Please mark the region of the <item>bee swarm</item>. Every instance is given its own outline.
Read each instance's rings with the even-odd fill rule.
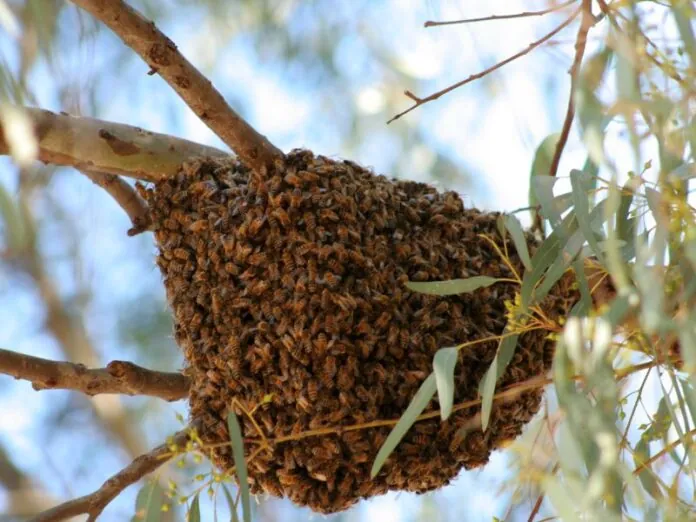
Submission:
[[[230,407],[239,415],[245,439],[269,440],[270,450],[256,451],[260,444],[246,442],[249,477],[253,493],[267,492],[324,513],[344,510],[359,500],[394,490],[426,492],[447,484],[461,470],[484,466],[492,451],[517,436],[539,408],[543,391],[531,389],[509,402],[495,402],[486,433],[481,432],[477,406],[458,410],[444,423],[437,417],[414,424],[375,479],[369,479],[370,467],[391,426],[351,429],[347,427],[400,416],[431,369],[433,356],[438,349],[501,334],[506,321],[505,300],[513,300],[519,286],[501,282],[473,293],[439,298],[409,291],[406,281],[434,281],[483,275],[513,279],[512,272],[484,234],[503,247],[494,214],[465,208],[455,192],[441,193],[422,183],[387,180],[349,161],[336,161],[297,149],[269,173],[252,173],[234,159],[200,160],[185,164],[178,175],[142,192],[150,204],[159,251],[158,261],[175,319],[175,336],[189,364],[191,417],[204,421],[203,441],[214,445],[215,464],[226,470],[233,466],[226,420]],[[554,346],[542,330],[522,334],[514,357],[499,381],[501,388],[542,374],[550,368]],[[461,349],[455,373],[455,403],[478,398],[477,385],[495,356],[496,340]],[[563,282],[541,305],[551,320],[565,314],[579,297]],[[522,273],[523,267],[508,237],[507,248],[516,271]],[[342,427],[319,435],[303,436],[306,431]],[[461,437],[460,432],[467,421],[471,428]],[[436,397],[425,411],[438,408]]]

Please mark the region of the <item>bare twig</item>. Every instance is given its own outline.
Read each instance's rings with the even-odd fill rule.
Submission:
[[[158,468],[173,456],[169,448],[170,444],[162,444],[151,451],[136,458],[130,464],[103,483],[101,487],[92,493],[66,502],[43,512],[33,519],[33,522],[57,522],[78,515],[85,514],[89,515],[88,521],[94,521],[111,501],[129,486],[135,483]],[[184,445],[188,439],[192,428],[187,428],[174,434],[170,443],[178,445]]]
[[[230,155],[218,149],[171,136],[147,131],[137,127],[84,117],[78,117],[32,108],[22,108],[33,122],[39,149],[38,159],[45,163],[74,167],[86,172],[115,174],[148,181],[155,181],[176,174],[184,161],[195,156],[211,156],[222,157]],[[0,127],[0,154],[9,154],[3,131]]]
[[[106,368],[90,369],[81,364],[50,360],[6,350],[0,348],[0,373],[9,375],[19,379],[31,381],[34,390],[55,389],[62,389],[78,391],[90,396],[105,394],[143,395],[156,397],[169,401],[181,400],[188,395],[189,383],[188,379],[180,373],[153,371],[126,361],[111,361]]]
[[[108,192],[130,218],[133,226],[128,231],[128,236],[133,236],[148,230],[152,224],[147,204],[137,193],[133,187],[120,177],[112,174],[85,171],[81,171],[85,176]]]
[[[152,23],[122,0],[71,0],[75,4],[88,12],[105,24],[151,67],[151,73],[157,73],[174,89],[179,96],[208,127],[239,156],[240,160],[255,170],[272,166],[275,160],[283,158],[283,153],[252,127],[231,108],[210,81],[197,70],[178,50],[175,44]]]
[[[525,55],[554,37],[557,34],[572,23],[582,10],[581,6],[573,12],[569,18],[542,38],[531,43],[528,47],[513,55],[478,73],[470,75],[469,77],[448,87],[423,98],[420,98],[409,92],[405,94],[416,103],[413,106],[391,118],[387,123],[391,123],[409,113],[418,107],[436,99],[468,83],[480,79],[513,61]]]
[[[501,20],[522,18],[540,16],[561,10],[575,3],[578,0],[570,0],[543,10],[521,12],[507,15],[492,15],[484,17],[449,21],[427,21],[423,24],[426,28],[430,27],[450,25],[465,24],[492,21]]]
[[[575,55],[571,66],[569,72],[571,79],[570,91],[566,113],[563,125],[559,139],[555,149],[554,154],[549,171],[549,176],[553,177],[556,176],[561,156],[567,142],[575,113],[575,109],[574,98],[579,70],[584,54],[586,46],[588,33],[591,28],[595,23],[595,19],[592,13],[591,6],[591,0],[582,0],[582,15],[581,22],[576,39],[575,48]]]
[[[555,148],[549,170],[548,175],[552,177],[556,177],[562,154],[567,142],[575,115],[575,93],[580,66],[583,58],[586,46],[588,33],[591,28],[596,22],[591,9],[591,0],[583,0],[581,8],[582,12],[581,22],[575,42],[575,55],[569,71],[571,79],[567,108],[561,132]],[[532,230],[543,231],[543,220],[538,208],[534,215]]]

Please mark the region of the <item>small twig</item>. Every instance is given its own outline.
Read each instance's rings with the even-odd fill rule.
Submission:
[[[59,114],[41,109],[22,107],[22,111],[32,120],[38,146],[38,160],[44,163],[74,167],[83,171],[121,175],[146,181],[156,181],[176,174],[184,161],[196,156],[229,157],[229,153],[214,148],[171,136],[152,132],[136,127],[92,118],[72,116],[64,113]],[[8,154],[10,150],[0,125],[0,154]]]
[[[204,76],[178,51],[177,46],[151,22],[122,0],[71,0],[78,6],[91,14],[106,25],[150,66],[152,72],[159,74],[176,92],[198,117],[238,155],[241,161],[258,172],[264,167],[272,167],[275,160],[282,159],[284,155],[264,136],[260,134],[232,109],[209,80]]]
[[[575,3],[578,0],[569,0],[567,1],[552,7],[543,10],[522,12],[506,15],[494,15],[478,18],[473,18],[450,21],[426,21],[423,26],[427,28],[430,27],[450,25],[475,23],[482,22],[530,17],[546,15],[553,12],[561,10]]]
[[[82,173],[112,196],[113,198],[126,213],[130,219],[133,226],[128,231],[128,236],[134,236],[149,229],[152,224],[147,203],[139,196],[133,187],[124,180],[116,175],[105,173],[93,172],[81,170]]]
[[[582,10],[582,6],[573,12],[569,18],[542,38],[531,43],[524,49],[513,55],[478,73],[470,75],[469,77],[446,88],[423,98],[418,97],[409,92],[406,95],[416,102],[413,106],[391,118],[387,123],[388,124],[404,116],[423,104],[433,101],[450,92],[464,85],[476,80],[480,79],[513,61],[529,53],[533,50],[551,39],[557,34],[572,23]]]
[[[566,113],[563,125],[559,139],[555,149],[554,154],[549,171],[549,176],[554,177],[556,176],[561,156],[567,142],[575,113],[575,107],[574,98],[580,66],[584,55],[589,31],[596,22],[591,10],[591,0],[582,0],[582,15],[581,22],[576,39],[575,48],[575,55],[571,66],[569,72],[571,79],[570,91]]]
[[[591,0],[582,0],[582,17],[575,43],[575,55],[569,71],[571,79],[567,108],[561,132],[557,143],[554,152],[550,166],[548,175],[552,177],[556,177],[562,154],[567,142],[575,115],[575,93],[580,66],[583,58],[586,46],[588,33],[591,28],[596,22],[591,10]],[[539,210],[534,213],[534,221],[532,227],[532,231],[539,231],[543,233],[543,222],[541,214]]]
[[[189,427],[181,431],[177,432],[169,442],[161,445],[151,451],[136,458],[130,464],[103,483],[101,487],[92,493],[76,499],[71,500],[45,511],[34,518],[31,522],[55,522],[79,515],[85,514],[89,515],[88,521],[94,521],[111,501],[129,486],[135,483],[164,464],[171,456],[169,449],[170,444],[182,445],[186,443],[193,428]]]
[[[30,381],[35,390],[61,389],[78,391],[90,396],[106,394],[145,395],[172,401],[180,400],[188,396],[189,380],[180,373],[162,372],[150,370],[126,361],[111,361],[106,368],[90,369],[81,364],[50,360],[6,350],[0,348],[0,373],[9,375],[15,378]]]

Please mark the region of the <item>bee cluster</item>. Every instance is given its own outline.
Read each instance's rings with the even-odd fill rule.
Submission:
[[[159,251],[158,260],[175,320],[175,336],[189,364],[185,371],[191,378],[190,407],[192,417],[203,421],[202,439],[213,446],[213,459],[223,470],[233,467],[226,417],[232,407],[239,416],[245,437],[251,491],[285,497],[325,514],[345,509],[357,501],[392,490],[429,491],[447,484],[461,470],[485,465],[492,450],[515,438],[541,405],[541,390],[529,390],[511,401],[495,403],[486,432],[473,420],[480,411],[476,406],[458,410],[444,423],[437,417],[415,423],[374,480],[369,469],[391,426],[359,426],[400,416],[431,369],[434,352],[442,348],[501,334],[506,322],[506,300],[513,300],[518,286],[507,281],[460,296],[438,297],[408,291],[406,281],[435,281],[484,275],[510,279],[514,275],[486,236],[502,246],[495,214],[465,208],[455,192],[440,193],[426,184],[389,180],[348,161],[337,161],[297,149],[269,172],[251,172],[233,159],[202,159],[185,164],[178,175],[141,192],[150,204]],[[523,333],[513,359],[498,383],[503,387],[542,374],[550,367],[554,345],[542,331]],[[498,344],[493,340],[461,349],[455,373],[455,403],[476,399],[478,384],[493,358]],[[552,319],[565,314],[577,298],[568,284],[545,299],[542,309]],[[513,265],[521,274],[523,267],[509,239],[506,244]],[[265,439],[267,449],[256,450]],[[434,398],[428,410],[438,407]]]

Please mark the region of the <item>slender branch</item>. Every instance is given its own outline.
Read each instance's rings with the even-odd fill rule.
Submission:
[[[33,519],[32,522],[55,522],[83,514],[89,515],[88,521],[94,521],[111,501],[129,486],[135,483],[158,468],[173,456],[169,449],[170,444],[185,445],[193,428],[187,428],[176,433],[170,442],[163,444],[133,460],[130,464],[103,483],[101,487],[92,493],[66,502],[43,512]]]
[[[582,16],[575,43],[575,55],[569,71],[571,79],[567,108],[561,132],[557,143],[554,152],[550,166],[548,175],[552,177],[556,176],[563,151],[567,143],[575,114],[575,94],[579,72],[586,46],[588,33],[591,28],[596,22],[591,9],[591,0],[582,0]],[[540,212],[537,210],[534,214],[534,221],[532,226],[532,230],[543,231],[543,220]]]
[[[596,22],[591,9],[592,4],[591,0],[582,0],[582,15],[581,22],[576,39],[575,48],[575,55],[569,71],[571,82],[567,108],[565,117],[560,136],[556,146],[549,171],[549,176],[553,177],[556,176],[562,154],[568,139],[575,113],[575,105],[574,100],[579,70],[584,55],[589,31]]]
[[[128,230],[128,235],[133,236],[148,230],[152,224],[147,204],[137,193],[133,187],[120,177],[112,174],[84,171],[80,171],[92,181],[109,193],[129,217],[132,223],[132,228]]]
[[[126,361],[111,361],[106,368],[90,369],[81,364],[50,360],[6,350],[0,348],[0,373],[9,375],[19,379],[30,381],[35,390],[54,389],[62,389],[78,391],[90,396],[106,394],[145,395],[160,398],[169,401],[176,401],[188,396],[189,380],[180,373],[160,372],[147,369]]]
[[[578,0],[570,0],[543,10],[521,12],[507,15],[492,15],[484,17],[449,21],[426,21],[423,26],[427,28],[430,27],[450,25],[465,24],[492,21],[540,16],[561,10],[575,3]]]
[[[139,55],[151,68],[151,74],[157,73],[170,85],[195,114],[239,156],[240,160],[255,170],[259,170],[263,167],[271,167],[276,159],[282,159],[283,153],[252,127],[229,106],[220,93],[207,78],[200,73],[178,50],[176,45],[151,22],[122,0],[72,0],[74,4],[87,11],[110,28],[124,43]]]
[[[171,136],[147,131],[137,127],[84,117],[78,117],[32,108],[23,108],[33,122],[39,148],[38,159],[43,162],[64,166],[71,166],[87,172],[116,174],[147,181],[154,181],[176,174],[184,161],[194,156],[228,156],[229,154],[218,149]],[[0,154],[8,154],[10,150],[0,127]]]
[[[569,18],[542,38],[533,42],[526,48],[513,55],[478,73],[470,75],[469,77],[446,88],[436,92],[423,98],[418,97],[409,91],[405,91],[405,95],[416,102],[413,106],[391,118],[387,123],[391,123],[409,113],[424,104],[435,100],[464,85],[476,80],[480,79],[513,61],[529,53],[533,50],[551,39],[565,28],[571,24],[580,13],[582,9],[581,7],[573,12]]]

